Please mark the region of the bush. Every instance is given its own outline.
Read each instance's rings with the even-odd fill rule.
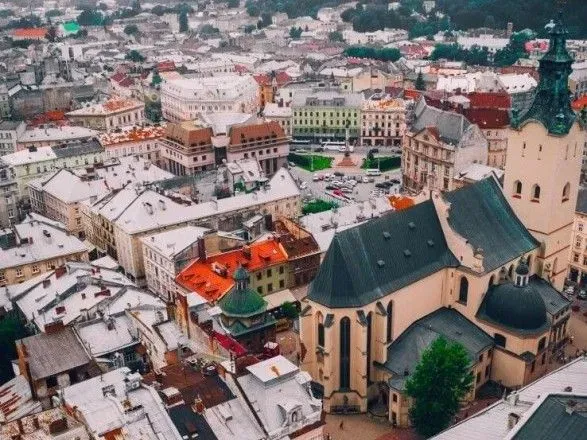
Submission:
[[[363,163],[362,168],[367,169],[379,169],[383,172],[395,169],[400,168],[401,164],[401,156],[395,156],[393,157],[382,157],[370,159],[364,159]]]
[[[295,163],[296,165],[309,171],[319,171],[325,169],[330,168],[333,158],[324,156],[307,154],[309,155],[303,155],[294,153],[290,153],[288,157],[288,161]]]
[[[337,203],[320,199],[317,199],[305,204],[304,204],[302,208],[302,212],[304,215],[309,214],[324,212],[338,207]]]

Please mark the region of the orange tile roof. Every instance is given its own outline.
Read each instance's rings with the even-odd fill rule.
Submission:
[[[147,126],[145,127],[134,127],[133,129],[120,132],[116,132],[104,133],[99,136],[99,140],[102,146],[106,147],[108,146],[130,142],[136,142],[146,140],[162,138],[165,134],[165,127],[159,126]]]
[[[114,97],[104,102],[103,107],[105,111],[112,112],[128,109],[138,106],[142,105],[142,102],[132,99]]]
[[[13,36],[22,38],[35,39],[40,39],[45,38],[47,32],[47,28],[20,28],[13,31]]]
[[[574,110],[579,111],[586,107],[587,107],[587,96],[584,96],[576,100],[572,103],[572,106]]]
[[[196,292],[208,301],[216,301],[226,294],[234,284],[232,277],[233,272],[240,266],[245,267],[250,273],[269,267],[287,262],[287,256],[283,248],[277,241],[271,239],[262,242],[256,243],[244,248],[211,256],[204,260],[197,260],[180,272],[176,278],[177,283],[188,290]]]
[[[230,141],[230,145],[237,145],[248,142],[254,142],[258,139],[269,138],[280,139],[285,137],[285,132],[279,123],[275,121],[269,121],[258,124],[240,125],[232,126],[229,133]]]

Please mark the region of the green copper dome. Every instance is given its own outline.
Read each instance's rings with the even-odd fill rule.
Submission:
[[[550,35],[549,50],[540,61],[539,71],[540,79],[533,103],[529,109],[520,115],[518,109],[512,109],[511,126],[515,128],[521,128],[525,123],[533,120],[542,123],[549,133],[555,135],[566,135],[570,130],[576,118],[571,106],[570,92],[568,86],[568,79],[572,71],[573,59],[566,49],[566,41],[568,33],[560,16],[556,22],[552,21],[546,25]]]
[[[248,318],[263,313],[266,309],[267,303],[258,292],[253,290],[248,287],[248,281],[249,275],[245,268],[240,267],[234,272],[233,277],[235,284],[229,292],[218,301],[218,305],[224,314],[229,317],[242,318]]]

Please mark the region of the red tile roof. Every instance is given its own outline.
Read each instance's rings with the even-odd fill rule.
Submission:
[[[248,142],[255,142],[259,139],[262,139],[266,137],[270,139],[278,139],[286,137],[283,129],[277,121],[269,121],[258,124],[240,125],[232,126],[229,133],[230,145],[237,145]]]
[[[509,124],[509,114],[507,110],[493,109],[468,109],[463,112],[465,117],[472,123],[478,125],[482,129],[498,129],[507,127]]]
[[[586,107],[587,107],[587,96],[584,96],[576,100],[572,103],[572,106],[574,110],[579,111]]]
[[[275,72],[275,78],[279,87],[283,86],[288,83],[293,79],[285,72]],[[258,74],[253,76],[259,85],[271,85],[273,80],[272,76],[268,74]]]
[[[118,72],[111,76],[111,80],[116,81],[114,82],[119,82],[123,80],[126,76],[126,74],[122,72]]]
[[[506,110],[511,108],[511,99],[507,93],[492,93],[474,92],[467,95],[467,97],[470,101],[470,108],[497,109]]]
[[[13,31],[13,36],[25,39],[44,39],[47,33],[47,28],[20,28]]]
[[[174,71],[176,70],[176,66],[174,62],[172,61],[163,61],[158,63],[156,67],[158,72],[165,72]]]
[[[211,256],[205,260],[197,260],[180,272],[176,278],[177,283],[189,290],[197,293],[208,301],[216,301],[226,294],[234,284],[232,277],[233,272],[240,266],[244,267],[250,272],[255,272],[264,268],[287,262],[287,256],[281,245],[276,241],[270,240],[252,244],[248,248],[244,248]]]

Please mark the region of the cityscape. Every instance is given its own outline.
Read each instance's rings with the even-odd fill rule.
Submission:
[[[0,440],[587,440],[587,3],[583,0],[153,0],[3,0],[0,11]]]

